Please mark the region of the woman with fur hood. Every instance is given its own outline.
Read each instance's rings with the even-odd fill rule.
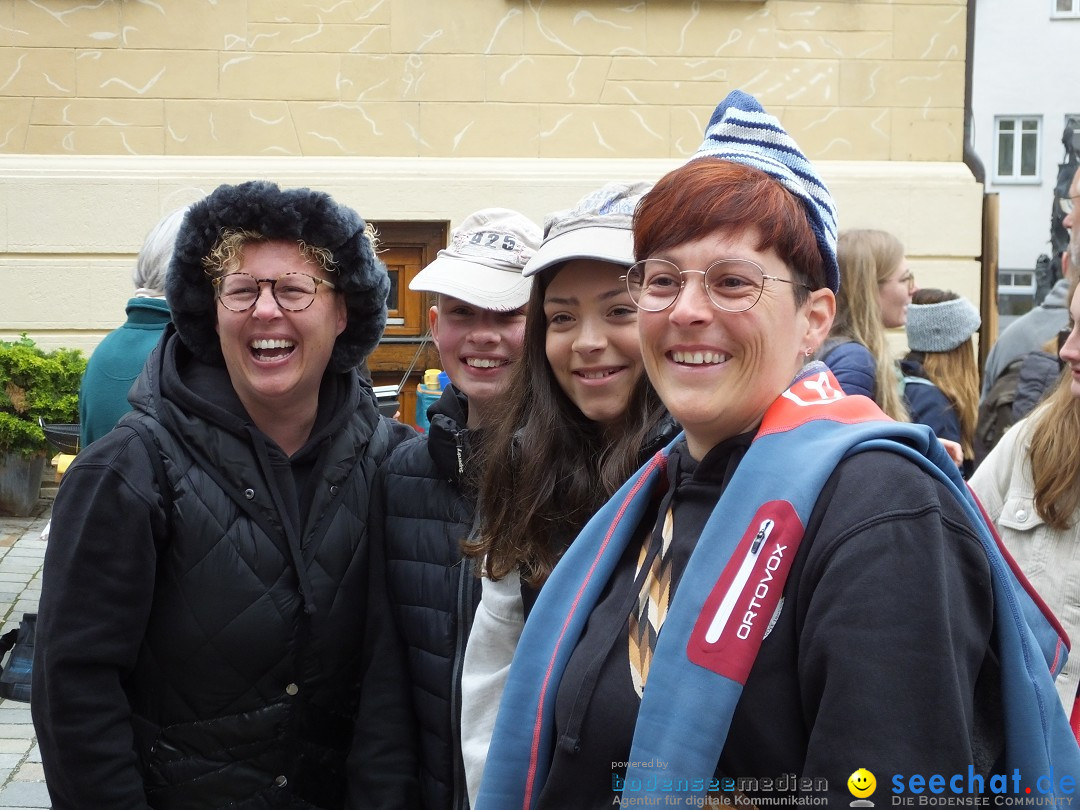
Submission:
[[[129,396],[135,409],[113,431],[86,449],[68,471],[55,501],[52,538],[46,556],[34,668],[34,720],[54,808],[277,808],[414,807],[416,802],[412,725],[401,655],[392,625],[367,530],[369,487],[375,468],[402,433],[379,416],[374,398],[355,370],[377,343],[385,323],[388,278],[361,217],[322,192],[253,182],[220,188],[190,209],[181,228],[165,292],[174,318]]]

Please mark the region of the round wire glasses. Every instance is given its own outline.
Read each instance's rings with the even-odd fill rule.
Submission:
[[[303,273],[293,272],[283,274],[276,279],[258,278],[243,272],[232,272],[213,279],[212,283],[215,288],[218,300],[228,309],[235,312],[243,312],[251,308],[256,302],[261,294],[262,284],[269,284],[273,298],[281,309],[294,312],[306,310],[313,302],[319,287],[324,285],[333,291],[336,287],[332,282]]]
[[[650,312],[664,311],[675,302],[686,283],[684,276],[689,273],[701,275],[704,288],[709,301],[720,310],[735,313],[749,310],[760,300],[766,279],[792,284],[812,289],[801,282],[766,274],[756,262],[744,259],[719,259],[703,270],[682,270],[675,264],[663,259],[647,259],[633,264],[624,276],[630,297],[638,308]]]

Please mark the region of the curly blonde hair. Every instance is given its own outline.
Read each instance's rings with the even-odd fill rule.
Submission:
[[[210,251],[202,260],[204,271],[213,279],[231,272],[239,271],[242,261],[242,251],[245,245],[272,241],[258,231],[226,229]],[[297,240],[298,249],[303,258],[328,274],[337,273],[337,268],[333,255],[328,249],[310,245],[302,240]]]

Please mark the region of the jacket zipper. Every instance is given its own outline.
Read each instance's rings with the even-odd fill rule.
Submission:
[[[468,810],[469,805],[461,747],[460,710],[462,670],[466,645],[471,628],[471,599],[472,579],[471,566],[468,560],[462,559],[457,564],[459,571],[456,611],[456,635],[452,679],[451,702],[451,737],[454,768],[454,793],[453,804],[454,810]]]

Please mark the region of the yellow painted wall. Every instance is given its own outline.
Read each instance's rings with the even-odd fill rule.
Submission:
[[[2,0],[0,4],[0,152],[18,154],[385,156],[489,156],[535,158],[684,157],[694,150],[715,103],[735,86],[755,94],[794,132],[812,159],[957,161],[961,159],[965,13],[964,0],[923,0],[919,2],[648,0],[589,3],[501,0],[139,0],[90,2]]]

